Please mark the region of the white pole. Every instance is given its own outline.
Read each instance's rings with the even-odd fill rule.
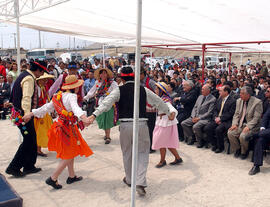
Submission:
[[[140,80],[141,50],[141,36],[142,16],[142,0],[137,0],[137,27],[136,46],[135,67],[135,84],[134,105],[134,112],[133,117],[134,115],[133,124],[133,139],[132,160],[132,167],[131,188],[131,207],[135,207],[136,186],[137,168],[137,162],[138,156],[137,158],[138,148],[138,135],[139,129],[138,125],[139,117],[139,107],[140,87]]]
[[[19,19],[19,0],[14,0],[14,8],[16,19],[16,24],[17,40],[17,67],[20,74],[20,59],[21,61],[20,56],[20,34]]]
[[[105,68],[105,44],[103,44],[103,68]]]
[[[38,30],[39,38],[39,48],[41,48],[41,32],[42,31]]]

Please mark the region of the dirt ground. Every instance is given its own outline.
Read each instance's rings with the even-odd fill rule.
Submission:
[[[194,146],[189,146],[180,142],[179,152],[185,162],[179,166],[170,166],[168,165],[161,169],[154,168],[159,160],[159,152],[150,155],[150,159],[147,176],[148,181],[147,194],[145,198],[136,197],[136,206],[140,206],[155,207],[159,206],[204,207],[221,207],[225,206],[236,207],[263,207],[270,206],[270,196],[269,198],[270,187],[269,183],[270,177],[270,161],[269,154],[266,158],[260,173],[254,176],[249,176],[248,172],[252,165],[250,161],[250,157],[246,160],[235,159],[232,154],[228,155],[224,153],[216,154],[208,149],[199,149]],[[122,161],[122,156],[119,143],[119,131],[117,126],[112,131],[112,142],[108,145],[104,144],[103,136],[103,131],[98,129],[96,123],[83,131],[83,136],[95,154],[89,158],[77,157],[75,162],[76,174],[85,177],[82,181],[68,186],[65,181],[68,176],[66,169],[59,178],[59,183],[63,184],[63,189],[57,191],[46,185],[44,181],[53,171],[58,163],[54,152],[49,152],[47,158],[38,157],[36,166],[42,168],[41,173],[29,175],[24,178],[18,179],[9,176],[4,172],[7,166],[13,157],[19,145],[18,138],[18,129],[9,121],[0,121],[1,142],[0,147],[0,172],[5,175],[10,183],[24,200],[24,207],[115,207],[130,206],[130,189],[122,181],[124,175],[124,171]],[[172,155],[168,153],[167,158],[167,163],[173,160]]]

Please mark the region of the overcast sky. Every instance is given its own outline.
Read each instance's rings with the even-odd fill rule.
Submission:
[[[41,47],[44,48],[68,48],[69,46],[69,36],[54,33],[44,32],[41,31]],[[38,31],[36,30],[21,27],[20,29],[21,39],[21,47],[25,48],[26,49],[31,49],[38,48],[39,44],[39,38]],[[16,26],[0,23],[0,46],[2,49],[2,42],[3,44],[3,48],[14,48],[14,32],[16,36]],[[75,38],[75,45],[80,47],[87,46],[91,44],[91,42]],[[70,36],[70,47],[73,48],[74,46],[74,40],[73,36]]]

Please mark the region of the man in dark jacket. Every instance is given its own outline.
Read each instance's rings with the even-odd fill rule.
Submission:
[[[4,103],[8,101],[10,96],[10,88],[9,84],[4,82],[4,76],[2,75],[0,75],[0,105],[1,115],[1,119],[6,119],[7,110],[8,110],[5,106],[4,108]]]
[[[232,119],[235,112],[236,102],[236,100],[230,95],[231,91],[228,85],[225,86],[221,87],[219,91],[220,97],[217,101],[216,106],[214,110],[213,120],[207,125],[205,126],[204,130],[209,140],[212,145],[212,151],[214,151],[217,153],[221,153],[224,149],[224,135],[230,127],[232,123]]]
[[[266,146],[270,144],[270,109],[268,108],[267,112],[264,114],[261,125],[260,130],[257,134],[253,135],[253,139],[254,137],[256,140],[256,142],[253,155],[253,159],[254,165],[250,171],[249,170],[249,175],[254,175],[260,172],[260,166],[264,165],[263,164],[263,151],[265,147]]]
[[[174,98],[175,106],[177,108],[178,112],[177,118],[178,122],[178,128],[179,140],[182,141],[184,140],[184,136],[183,131],[181,124],[181,122],[189,117],[190,117],[191,113],[197,99],[198,95],[196,89],[195,90],[193,81],[189,80],[188,81],[184,81],[182,85],[183,87],[183,91],[177,95],[178,96]]]

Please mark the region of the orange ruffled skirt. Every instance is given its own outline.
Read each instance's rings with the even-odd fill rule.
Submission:
[[[59,130],[57,130],[58,125],[57,121],[53,123],[53,124],[48,132],[48,139],[49,137],[48,144],[48,150],[51,151],[56,151],[57,153],[57,158],[66,159],[72,159],[78,155],[87,157],[93,154],[93,152],[82,137],[80,132],[79,131],[77,126],[69,126],[69,136],[70,136],[69,140],[69,144],[64,143],[62,139],[62,133],[59,133]],[[71,127],[74,127],[77,137],[73,135]]]

